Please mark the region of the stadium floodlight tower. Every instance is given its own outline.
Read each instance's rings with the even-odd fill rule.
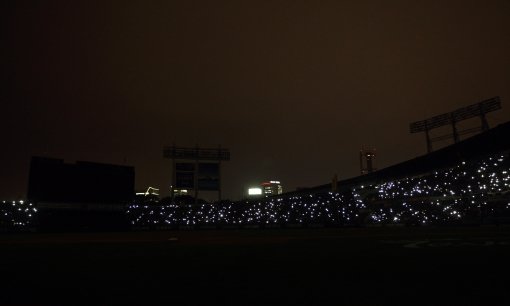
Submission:
[[[485,115],[490,112],[501,109],[501,103],[500,98],[497,96],[478,103],[467,106],[448,113],[443,114],[424,120],[415,122],[410,124],[410,133],[425,132],[427,149],[428,153],[432,152],[432,142],[453,138],[455,144],[460,140],[460,135],[481,131],[483,132],[489,129],[489,126]],[[458,122],[475,117],[480,117],[481,122],[481,126],[464,130],[459,132],[456,125]],[[430,137],[429,131],[436,128],[440,127],[450,125],[452,126],[452,134],[443,135],[433,138]]]
[[[217,148],[199,148],[197,145],[195,148],[177,147],[174,145],[169,147],[165,147],[163,151],[164,158],[172,159],[173,167],[171,191],[172,199],[176,190],[194,190],[195,203],[197,202],[199,190],[210,191],[217,191],[219,202],[221,199],[221,185],[220,172],[221,161],[226,161],[230,160],[230,150],[219,147]]]

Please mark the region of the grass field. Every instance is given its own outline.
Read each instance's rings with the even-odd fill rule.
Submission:
[[[431,228],[386,228],[347,228],[248,230],[127,232],[121,233],[26,233],[0,235],[0,270],[2,282],[0,293],[0,305],[211,305],[215,304],[260,305],[506,305],[510,299],[510,228],[481,227]]]

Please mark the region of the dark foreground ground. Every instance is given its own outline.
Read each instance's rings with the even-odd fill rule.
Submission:
[[[358,228],[192,231],[51,234],[47,233],[0,234],[0,305],[110,305],[114,304],[147,305],[374,305],[510,305],[510,228],[484,227],[460,228]]]

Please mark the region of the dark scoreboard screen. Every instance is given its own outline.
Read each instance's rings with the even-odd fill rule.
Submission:
[[[134,167],[86,162],[77,162],[73,164],[64,163],[64,160],[38,157],[33,157],[31,161],[29,178],[28,193],[28,199],[41,202],[72,202],[95,203],[118,203],[128,201],[134,196]]]

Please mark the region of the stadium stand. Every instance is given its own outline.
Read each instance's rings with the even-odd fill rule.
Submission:
[[[152,228],[158,229],[179,228],[265,227],[383,225],[397,224],[406,225],[480,224],[484,223],[497,224],[510,222],[510,141],[507,136],[510,132],[510,123],[506,123],[488,131],[440,150],[366,175],[339,182],[337,193],[330,192],[331,185],[327,184],[304,190],[256,200],[234,202],[204,203],[196,205],[135,200],[123,210],[131,227],[135,229]],[[2,228],[23,228],[37,223],[33,217],[41,214],[30,204],[2,202],[0,219]],[[106,223],[111,222],[110,215],[104,215],[101,220]]]
[[[509,222],[510,165],[509,158],[510,141],[507,136],[510,132],[510,122],[498,126],[488,131],[432,153],[362,176],[338,182],[339,190],[335,193],[329,192],[331,185],[327,184],[256,201],[195,205],[165,205],[159,206],[134,204],[129,207],[128,214],[132,225],[141,227],[218,226],[253,226],[335,225],[398,224],[416,225],[421,224],[469,224]]]

